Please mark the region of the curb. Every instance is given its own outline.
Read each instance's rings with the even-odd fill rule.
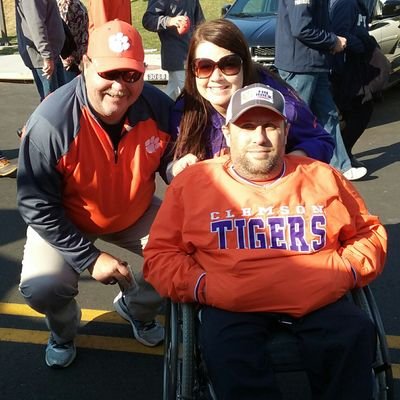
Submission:
[[[5,82],[14,82],[29,83],[33,82],[33,77],[30,69],[25,66],[19,54],[14,54],[10,55],[4,55],[0,56],[0,81]],[[168,72],[162,69],[161,68],[160,54],[152,54],[157,50],[149,50],[145,50],[145,56],[146,70],[144,76],[145,81],[156,83],[164,83],[168,81]]]

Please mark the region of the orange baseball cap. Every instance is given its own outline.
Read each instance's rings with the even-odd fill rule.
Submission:
[[[113,70],[136,70],[143,73],[145,71],[144,54],[142,39],[138,31],[131,25],[121,20],[115,19],[104,24],[95,29],[90,33],[88,46],[87,55],[91,60],[97,72],[105,72]]]

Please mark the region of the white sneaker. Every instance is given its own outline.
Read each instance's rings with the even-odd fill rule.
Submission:
[[[14,173],[17,169],[17,165],[11,162],[7,159],[5,157],[1,157],[0,160],[0,177],[5,177],[10,175]]]
[[[366,175],[367,173],[367,168],[363,167],[353,167],[348,170],[344,172],[343,173],[343,174],[348,180],[353,181],[360,179]]]

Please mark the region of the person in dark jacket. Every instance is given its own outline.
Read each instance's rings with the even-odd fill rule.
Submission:
[[[330,164],[341,171],[349,180],[361,179],[367,172],[365,167],[356,168],[352,166],[343,143],[340,130],[338,113],[330,91],[329,72],[331,62],[330,55],[343,51],[346,46],[346,38],[338,36],[331,31],[329,17],[328,0],[313,1],[309,0],[279,0],[276,36],[276,55],[275,64],[282,78],[290,84],[310,107],[322,125],[332,136],[335,142],[335,150]]]
[[[174,101],[183,88],[185,77],[185,63],[190,39],[195,28],[198,24],[204,20],[203,12],[199,0],[150,0],[146,11],[142,19],[142,23],[144,28],[150,31],[157,32],[161,43],[161,67],[168,72],[169,77],[167,86],[165,91]]]
[[[64,73],[60,55],[65,39],[64,29],[56,0],[16,0],[16,28],[18,40],[18,50],[25,65],[31,70],[41,101],[49,94],[64,84]]]
[[[353,166],[365,166],[355,158],[352,152],[353,147],[366,128],[371,118],[374,106],[373,99],[367,88],[368,82],[372,77],[368,75],[368,62],[377,43],[373,37],[368,34],[368,10],[360,0],[332,0],[330,10],[332,26],[335,33],[347,38],[347,45],[345,51],[334,56],[334,60],[331,77],[334,100],[341,114],[342,122],[342,135],[346,150]]]
[[[144,52],[141,38],[137,30],[124,21],[113,20],[93,30],[90,35],[87,54],[83,56],[83,73],[44,100],[28,120],[21,145],[17,181],[17,195],[19,211],[28,226],[21,271],[20,292],[28,304],[38,312],[45,314],[50,333],[45,355],[46,365],[63,369],[75,360],[76,351],[74,340],[79,327],[81,312],[76,300],[80,274],[87,270],[95,280],[103,284],[119,284],[121,291],[114,301],[116,311],[131,323],[134,337],[144,345],[155,346],[163,340],[164,328],[154,320],[163,301],[149,284],[144,281],[140,268],[132,272],[127,264],[117,256],[101,250],[95,244],[96,239],[101,239],[140,255],[160,202],[154,195],[156,171],[166,180],[165,170],[170,158],[168,125],[173,101],[157,88],[144,82]]]

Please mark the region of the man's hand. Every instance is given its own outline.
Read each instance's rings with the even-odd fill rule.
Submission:
[[[347,40],[345,37],[337,36],[337,39],[335,45],[331,50],[331,53],[334,54],[344,51],[344,48],[345,50],[347,44]]]
[[[51,59],[43,59],[43,69],[42,67],[43,74],[42,74],[45,78],[49,80],[51,77],[54,71],[55,67],[54,61]]]
[[[120,260],[114,257],[107,253],[102,252],[95,262],[88,268],[88,270],[94,279],[104,284],[114,284],[118,282],[121,288],[130,288],[133,284],[133,278],[132,273],[127,263]]]
[[[61,59],[63,65],[65,70],[70,70],[70,69],[75,62],[75,60],[74,56],[68,56],[67,58],[63,59]]]

